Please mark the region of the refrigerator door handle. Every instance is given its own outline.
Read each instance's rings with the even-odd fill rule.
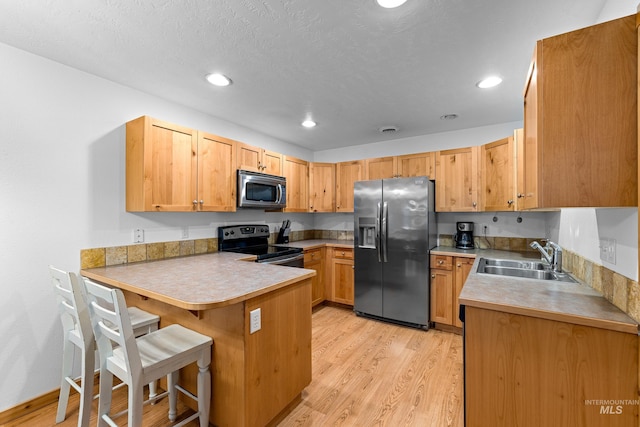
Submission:
[[[388,262],[387,255],[387,234],[388,208],[388,203],[384,201],[382,210],[381,227],[381,237],[380,239],[382,251],[382,262]]]
[[[382,262],[381,249],[380,231],[381,211],[382,211],[381,207],[381,203],[378,203],[377,206],[376,214],[375,231],[375,245],[377,253],[378,262]]]

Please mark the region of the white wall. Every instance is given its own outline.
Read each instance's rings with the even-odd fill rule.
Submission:
[[[421,136],[395,139],[374,143],[315,152],[313,158],[314,162],[337,162],[369,158],[408,154],[466,147],[480,145],[500,139],[513,134],[514,129],[523,127],[522,121],[513,122],[495,125]]]

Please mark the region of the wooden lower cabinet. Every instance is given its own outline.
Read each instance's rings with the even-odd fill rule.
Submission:
[[[430,319],[434,323],[442,325],[454,326],[460,328],[462,327],[462,323],[459,319],[459,305],[458,298],[476,257],[457,257],[445,255],[431,255],[430,260],[431,269],[430,296],[430,308],[431,312]]]
[[[465,312],[464,356],[465,396],[465,418],[467,427],[504,426],[534,427],[545,426],[615,427],[638,427],[639,406],[638,379],[638,335],[633,334],[467,306]]]
[[[350,305],[354,305],[354,272],[353,249],[349,248],[333,248],[332,252],[330,273],[331,271],[331,292],[330,300],[334,302]]]
[[[316,271],[316,275],[312,279],[312,307],[322,303],[325,299],[325,248],[316,248],[312,249],[304,250],[304,268],[308,269],[312,269]]]

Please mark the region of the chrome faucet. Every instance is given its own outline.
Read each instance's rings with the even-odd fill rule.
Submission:
[[[536,240],[530,244],[530,248],[536,249],[542,254],[543,259],[547,261],[555,272],[562,272],[562,248],[557,244],[551,241],[547,241],[546,246],[542,247]]]

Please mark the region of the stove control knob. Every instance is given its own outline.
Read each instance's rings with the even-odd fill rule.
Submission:
[[[229,235],[229,232],[225,232],[224,235],[227,236]]]
[[[236,233],[233,231],[231,231],[230,234],[233,235]]]

